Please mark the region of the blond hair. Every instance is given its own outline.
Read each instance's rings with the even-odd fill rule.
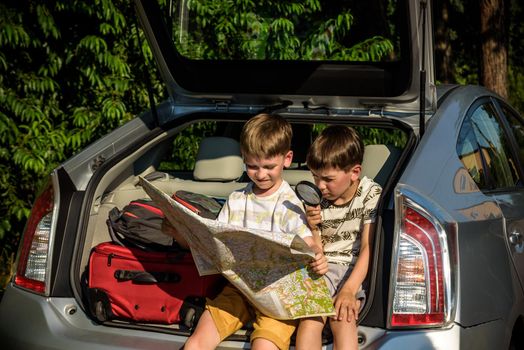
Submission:
[[[348,170],[353,166],[362,164],[364,151],[364,145],[358,133],[351,127],[339,125],[331,125],[322,131],[320,135],[315,139],[308,152],[306,162],[309,168],[313,170],[319,170],[329,168],[337,168],[343,170]]]
[[[271,115],[263,113],[257,115],[249,120],[243,127],[240,138],[240,147],[243,158],[252,157],[261,159],[266,158],[270,158],[279,155],[286,155],[291,148],[292,130],[291,126],[288,121],[278,115]]]

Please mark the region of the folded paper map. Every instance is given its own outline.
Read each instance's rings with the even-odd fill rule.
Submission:
[[[278,233],[235,226],[204,218],[199,216],[183,206],[145,179],[140,178],[140,184],[151,198],[162,210],[172,225],[187,241],[199,272],[201,275],[221,273],[253,303],[262,313],[277,319],[294,319],[313,316],[327,316],[334,315],[333,304],[325,280],[307,268],[315,254],[298,235],[289,233]]]

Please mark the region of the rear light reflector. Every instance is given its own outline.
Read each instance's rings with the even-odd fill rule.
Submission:
[[[397,203],[400,209],[397,213],[397,240],[393,261],[395,268],[392,283],[393,299],[392,297],[390,324],[394,327],[432,326],[443,326],[449,319],[451,294],[450,259],[446,233],[438,221],[425,210],[412,201],[401,196]]]
[[[49,240],[51,235],[53,214],[54,202],[53,186],[49,184],[36,200],[32,209],[31,214],[27,223],[20,249],[18,261],[17,271],[14,282],[18,286],[40,293],[45,293],[47,271],[49,250]]]

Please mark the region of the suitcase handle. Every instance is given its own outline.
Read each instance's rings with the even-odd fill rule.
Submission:
[[[162,282],[173,283],[177,283],[181,281],[180,275],[176,273],[158,272],[137,271],[127,270],[115,270],[114,276],[117,280],[121,282],[126,281],[131,281],[137,284],[153,284]]]

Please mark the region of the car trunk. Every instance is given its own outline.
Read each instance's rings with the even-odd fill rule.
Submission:
[[[194,142],[218,136],[237,139],[243,122],[252,114],[215,112],[180,115],[169,124],[161,128],[154,128],[139,142],[114,155],[102,163],[87,186],[85,205],[89,209],[84,216],[84,228],[79,240],[81,244],[76,257],[75,286],[88,314],[97,322],[107,326],[128,327],[189,336],[190,331],[179,322],[164,324],[153,322],[140,322],[120,318],[101,320],[90,300],[86,285],[86,273],[89,269],[89,258],[94,247],[111,240],[106,220],[111,209],[115,207],[121,209],[132,200],[149,197],[138,183],[138,177],[158,172],[166,173],[151,182],[170,195],[181,189],[202,193],[218,198],[226,198],[230,192],[247,184],[245,175],[230,182],[201,175],[197,179],[194,175],[196,164],[192,161],[184,165],[172,154],[188,154],[187,149],[180,142],[179,134],[192,133],[195,137]],[[294,131],[293,147],[295,154],[293,165],[285,171],[284,177],[292,186],[304,179],[312,180],[311,174],[304,165],[307,148],[318,132],[320,127],[331,123],[351,125],[361,132],[367,143],[362,175],[375,178],[385,189],[381,205],[373,252],[373,262],[367,282],[368,299],[360,320],[362,325],[385,328],[387,293],[393,226],[392,190],[401,170],[403,155],[414,143],[414,134],[406,125],[394,118],[383,118],[372,120],[358,116],[345,116],[342,120],[339,116],[319,113],[315,115],[305,114],[301,115],[286,113],[284,109],[281,114],[292,123]],[[248,341],[249,327],[232,335],[231,340]],[[203,129],[200,136],[194,135]],[[210,177],[217,177],[216,171]]]

